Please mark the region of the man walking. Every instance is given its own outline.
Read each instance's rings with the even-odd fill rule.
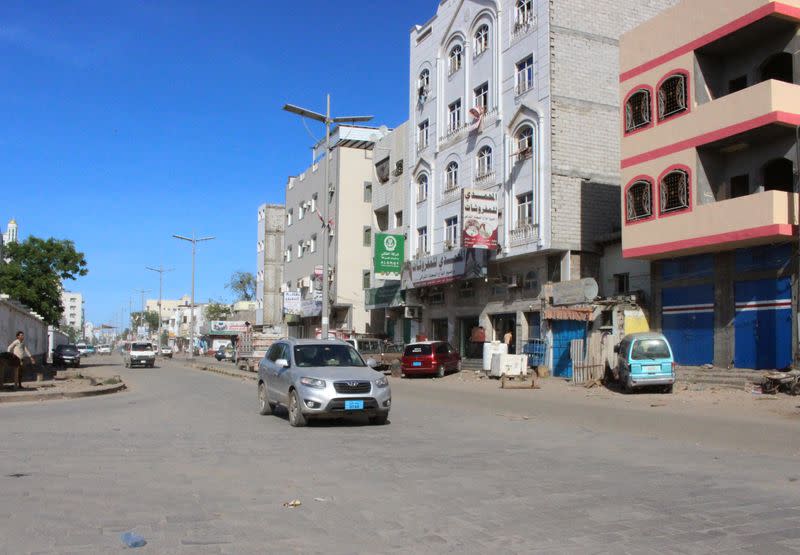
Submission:
[[[21,368],[24,361],[27,357],[31,364],[35,364],[35,361],[29,350],[24,342],[24,333],[21,331],[17,331],[16,338],[8,347],[8,352],[12,354],[17,359],[11,361],[14,371],[14,383],[16,388],[21,388]]]

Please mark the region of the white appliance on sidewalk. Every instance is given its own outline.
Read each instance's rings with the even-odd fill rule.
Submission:
[[[508,346],[506,344],[499,341],[484,342],[483,351],[483,370],[488,373],[491,369],[493,356],[496,354],[507,354],[508,350]]]
[[[527,355],[511,355],[503,353],[497,353],[492,356],[491,367],[489,372],[489,376],[495,378],[502,378],[503,376],[512,377],[524,377],[528,375]]]

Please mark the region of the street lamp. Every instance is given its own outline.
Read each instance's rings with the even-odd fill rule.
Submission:
[[[195,310],[195,269],[196,249],[197,243],[213,240],[215,237],[196,238],[193,231],[191,238],[179,235],[173,234],[174,238],[192,243],[192,261],[191,294],[190,325],[190,358],[194,358],[194,326],[195,318],[194,314]]]
[[[143,326],[145,314],[145,308],[144,295],[152,290],[146,290],[134,289],[134,292],[139,292],[141,295],[141,311],[139,317],[139,325],[140,329]],[[137,331],[137,338],[138,336],[138,329]]]
[[[162,265],[157,268],[150,267],[146,267],[147,270],[153,271],[159,273],[159,288],[158,311],[158,334],[157,338],[158,352],[161,353],[162,315],[163,273],[170,272],[175,269],[165,269]]]
[[[331,124],[365,122],[372,120],[374,116],[354,116],[331,118],[331,103],[329,93],[326,97],[326,114],[322,114],[293,105],[289,104],[284,105],[283,110],[300,116],[304,118],[309,118],[325,124],[326,131],[325,142],[325,162],[323,194],[324,198],[322,215],[324,231],[322,271],[322,296],[321,319],[321,339],[328,339],[329,331],[329,243],[330,239],[329,206],[331,195],[334,191],[333,185],[330,181],[330,156],[331,152],[330,141]]]

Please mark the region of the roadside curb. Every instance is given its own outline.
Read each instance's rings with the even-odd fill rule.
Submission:
[[[248,379],[253,381],[257,380],[257,373],[245,373],[239,370],[219,368],[214,366],[190,364],[188,367],[196,370],[210,372],[229,377],[244,379]]]
[[[0,404],[37,401],[45,401],[63,399],[73,399],[103,395],[115,393],[125,390],[127,388],[125,382],[106,386],[99,386],[84,390],[65,392],[13,392],[0,394]]]

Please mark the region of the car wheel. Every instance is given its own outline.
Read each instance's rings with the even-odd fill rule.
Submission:
[[[260,382],[258,386],[258,394],[260,410],[259,413],[262,415],[267,415],[271,414],[272,410],[272,406],[268,400],[268,394],[266,385],[264,382]]]
[[[444,378],[446,373],[445,366],[441,364],[438,368],[436,376],[438,378]]]
[[[130,368],[129,362],[128,361],[124,361],[124,367],[126,368]]]
[[[669,385],[664,386],[663,391],[664,394],[672,394],[673,392],[674,387],[673,384],[669,384]]]
[[[372,425],[386,425],[388,421],[388,413],[386,414],[382,414],[370,417],[369,418],[369,423]]]
[[[302,413],[300,405],[300,400],[296,390],[293,390],[290,395],[289,406],[289,422],[292,427],[302,427],[306,426],[307,422],[306,416]]]

